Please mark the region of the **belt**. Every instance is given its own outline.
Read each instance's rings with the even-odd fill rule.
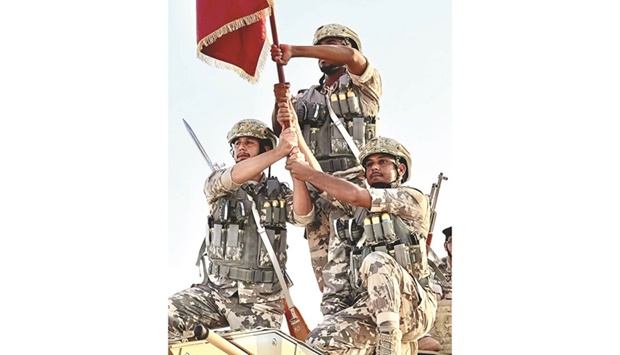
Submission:
[[[343,157],[339,158],[329,158],[320,160],[319,163],[321,167],[324,172],[329,172],[329,173],[337,171],[343,171],[354,167],[359,165],[355,159],[348,157]]]
[[[246,269],[232,266],[220,265],[216,265],[211,263],[209,267],[209,273],[214,275],[226,277],[230,279],[257,283],[261,282],[268,283],[272,283],[276,281],[276,275],[274,270]]]

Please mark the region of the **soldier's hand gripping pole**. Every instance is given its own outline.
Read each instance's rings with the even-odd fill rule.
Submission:
[[[284,127],[282,127],[277,119],[277,114],[279,109],[278,104],[284,102],[289,102],[290,96],[289,87],[290,89],[290,84],[281,82],[274,85],[274,89],[275,101],[274,109],[272,115],[272,126],[273,130],[276,135],[280,135],[283,128],[291,127],[291,122],[284,122]],[[290,109],[293,110],[293,108]]]
[[[276,23],[275,16],[274,8],[271,6],[270,25],[272,36],[272,41],[274,45],[279,46],[279,42]],[[290,126],[290,124],[285,122],[283,127],[275,120],[275,116],[274,114],[272,122],[273,129],[276,135],[279,135],[282,129],[282,128],[286,128]],[[283,65],[276,63],[279,83],[286,83],[283,69]],[[275,112],[277,112],[277,104],[278,100],[276,100]]]
[[[436,217],[436,207],[439,191],[443,180],[448,180],[448,178],[444,176],[442,172],[440,172],[437,183],[433,183],[429,196],[430,214],[431,212],[430,219],[429,230],[427,238],[427,257],[431,249],[431,244],[433,236],[433,231],[435,223]]]

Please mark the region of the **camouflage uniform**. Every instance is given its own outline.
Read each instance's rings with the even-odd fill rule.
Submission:
[[[401,186],[396,188],[368,188],[372,198],[372,207],[368,212],[386,212],[401,218],[410,232],[419,235],[419,253],[422,257],[414,263],[411,274],[390,255],[381,251],[373,251],[365,257],[359,269],[362,286],[356,290],[349,277],[351,244],[331,233],[329,248],[329,260],[324,270],[325,285],[321,307],[325,319],[308,336],[306,342],[317,349],[333,354],[372,354],[377,340],[377,315],[386,312],[392,312],[400,315],[400,329],[406,339],[417,340],[429,331],[434,321],[437,303],[430,279],[430,273],[426,258],[425,241],[429,226],[428,199],[424,194],[413,188]],[[337,213],[332,211],[331,216],[336,217]],[[317,204],[325,203],[318,200]]]
[[[271,199],[274,195],[267,177],[263,174],[259,182],[251,181],[238,185],[232,179],[232,167],[213,172],[205,182],[204,192],[207,197],[210,213],[215,214],[222,210],[221,202],[234,200],[237,207],[245,206],[247,220],[234,222],[245,227],[239,228],[237,244],[232,245],[230,231],[227,232],[226,245],[222,250],[213,247],[213,225],[210,217],[209,245],[205,247],[210,260],[208,269],[202,284],[195,284],[188,288],[169,297],[168,316],[168,324],[169,336],[177,336],[199,324],[209,328],[217,328],[229,326],[234,331],[263,327],[280,329],[284,311],[282,300],[284,296],[268,255],[260,237],[257,232],[253,232],[257,224],[251,211],[250,195],[258,206]],[[278,182],[279,191],[277,195],[286,208],[285,212],[277,214],[289,223],[299,226],[305,226],[313,217],[313,212],[305,216],[298,216],[293,211],[293,192],[287,185]],[[280,228],[270,230],[268,224],[263,222],[283,272],[286,264],[286,235],[285,222],[281,223]],[[259,264],[250,270],[235,267],[235,262],[244,258],[246,256]],[[262,221],[266,215],[265,210],[257,206]],[[249,273],[251,281],[242,279]],[[256,250],[254,258],[249,250]],[[276,144],[273,138],[272,147]],[[204,253],[201,248],[201,258]]]
[[[303,90],[292,99],[305,140],[320,164],[324,172],[340,177],[364,187],[363,170],[340,133],[331,120],[325,106],[329,100],[336,114],[348,129],[358,148],[363,147],[366,141],[377,135],[379,123],[379,101],[382,94],[382,82],[379,73],[368,60],[365,72],[358,76],[347,71],[329,88],[324,85],[325,76],[320,79],[319,84]],[[319,288],[323,291],[323,281],[322,270],[327,261],[329,238],[329,212],[319,214],[321,218],[306,227],[306,238],[308,242],[312,265]],[[314,35],[313,44],[317,44],[323,39],[329,37],[337,37],[348,39],[361,53],[361,43],[356,33],[344,26],[336,24],[329,24],[320,27]],[[362,132],[361,136],[353,134],[354,116],[363,117],[364,127],[356,131]],[[321,105],[317,115],[315,109],[317,104]],[[358,107],[359,111],[351,110],[354,105]],[[315,117],[309,118],[313,111]],[[344,100],[337,100],[338,96]]]
[[[452,297],[452,293],[451,274],[452,276],[451,265],[448,256],[441,258],[441,264],[437,265],[439,269],[445,277],[445,281],[441,281],[435,274],[435,279],[437,283],[441,286],[442,292],[442,299],[446,298],[447,295],[450,300]]]

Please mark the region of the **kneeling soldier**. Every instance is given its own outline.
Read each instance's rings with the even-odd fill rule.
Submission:
[[[287,240],[286,222],[304,227],[315,215],[311,204],[299,204],[300,199],[294,204],[292,190],[272,176],[266,176],[263,171],[282,158],[288,155],[297,144],[296,133],[292,127],[282,131],[279,144],[273,131],[259,120],[245,119],[236,123],[227,136],[235,162],[233,167],[215,171],[207,178],[204,189],[209,206],[208,234],[198,256],[205,271],[204,281],[169,297],[168,316],[169,336],[178,336],[200,324],[209,328],[230,327],[232,331],[251,329],[261,327],[280,329],[284,313],[282,289],[268,253],[258,232],[259,223],[264,227],[282,270],[285,271]],[[304,183],[293,179],[295,194],[307,193]],[[254,220],[252,200],[259,211],[260,221]],[[203,258],[206,254],[209,260],[208,268]]]

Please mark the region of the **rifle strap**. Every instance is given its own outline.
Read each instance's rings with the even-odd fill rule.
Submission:
[[[294,305],[283,273],[275,253],[265,229],[260,222],[260,217],[254,200],[250,194],[247,194],[247,198],[251,201],[252,205],[252,212],[257,225],[257,230],[272,262],[275,271],[282,288],[288,307],[294,307]]]

